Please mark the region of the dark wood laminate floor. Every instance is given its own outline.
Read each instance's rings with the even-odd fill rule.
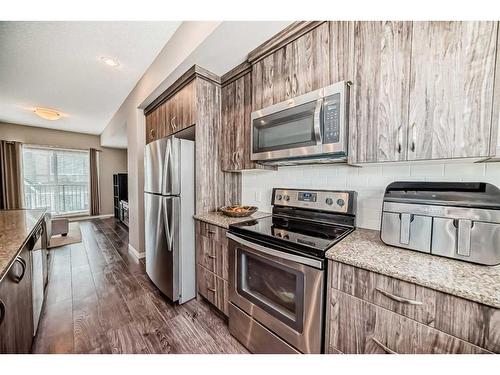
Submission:
[[[50,273],[46,302],[33,348],[34,353],[247,353],[246,349],[229,334],[226,322],[206,302],[194,300],[180,306],[169,303],[149,280],[145,272],[144,264],[128,253],[128,230],[113,218],[81,221],[82,242],[51,250]]]

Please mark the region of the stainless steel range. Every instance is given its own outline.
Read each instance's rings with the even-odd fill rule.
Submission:
[[[231,333],[253,353],[323,353],[326,268],[325,252],[355,229],[356,192],[285,189],[273,189],[272,200],[273,209],[272,216],[229,226],[228,236],[229,240],[229,328]]]

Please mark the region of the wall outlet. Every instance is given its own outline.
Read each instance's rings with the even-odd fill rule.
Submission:
[[[261,202],[262,198],[262,195],[260,191],[255,191],[255,201],[257,202]]]

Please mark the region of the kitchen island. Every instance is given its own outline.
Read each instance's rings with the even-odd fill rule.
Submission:
[[[357,229],[325,254],[329,260],[327,295],[326,350],[331,353],[477,353],[500,352],[500,266],[484,266],[385,245],[380,238],[380,231]]]

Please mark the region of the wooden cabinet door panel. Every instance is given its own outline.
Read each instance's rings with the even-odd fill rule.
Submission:
[[[230,171],[235,170],[234,161],[234,153],[236,152],[235,137],[235,132],[238,131],[238,127],[235,122],[236,113],[235,112],[235,82],[233,82],[221,88],[221,94],[222,114],[221,121],[222,139],[223,143],[220,148],[221,168],[225,171]]]
[[[153,114],[154,112],[147,114],[145,119],[146,123],[145,129],[145,133],[146,145],[154,140],[154,133],[155,131],[153,127]]]
[[[168,100],[167,123],[167,127],[170,131],[170,133],[175,133],[184,129],[192,125],[194,125],[196,116],[195,99],[195,80],[184,87]]]
[[[349,156],[350,162],[357,163],[406,160],[406,138],[408,123],[408,112],[411,42],[411,22],[355,22],[354,26],[353,57],[353,84],[351,88],[350,135]]]
[[[390,354],[394,353],[405,354],[471,354],[488,353],[487,351],[457,338],[412,320],[339,291],[331,288],[330,346],[346,354]]]
[[[257,110],[306,93],[328,85],[330,81],[330,34],[329,23],[325,22],[302,36],[254,64],[252,68],[253,101],[252,106],[253,110]]]
[[[22,260],[16,260],[9,270],[0,284],[0,298],[2,318],[0,325],[0,353],[30,353],[33,337],[33,314],[32,295],[31,272],[32,268],[31,261],[31,254],[26,246],[18,256]]]
[[[329,261],[329,270],[331,287],[429,326],[496,353],[500,352],[500,310],[494,308],[418,285],[342,263]]]
[[[492,123],[493,89],[498,22],[480,22],[414,22],[412,36],[409,128],[408,157],[411,160],[467,157],[489,156],[490,136]]]
[[[197,267],[198,273],[197,272],[198,289],[198,293],[208,300],[211,303],[215,305],[216,303],[216,291],[217,285],[216,278],[215,274],[209,271],[199,264]]]

